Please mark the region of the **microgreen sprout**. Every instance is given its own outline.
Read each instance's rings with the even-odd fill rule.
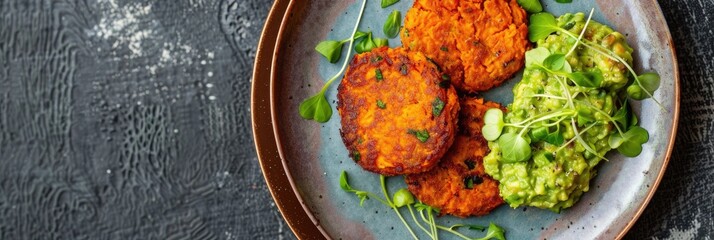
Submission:
[[[531,143],[544,142],[558,147],[555,153],[575,142],[585,150],[584,155],[606,160],[602,152],[598,152],[593,144],[585,140],[586,133],[597,125],[613,125],[616,132],[609,134],[608,145],[627,157],[634,157],[641,153],[643,144],[648,141],[649,135],[645,129],[637,126],[637,118],[630,108],[627,98],[619,99],[617,111],[605,112],[597,99],[603,92],[604,78],[603,73],[596,69],[587,71],[573,69],[567,59],[580,45],[624,65],[634,79],[633,83],[626,88],[629,99],[639,100],[652,97],[651,93],[659,87],[660,77],[655,73],[647,73],[637,76],[632,69],[628,62],[608,49],[583,37],[592,17],[592,10],[578,36],[558,26],[556,18],[551,13],[539,13],[531,15],[529,30],[529,39],[534,42],[544,39],[554,33],[563,34],[573,39],[575,43],[566,54],[552,53],[548,48],[538,47],[526,52],[526,68],[544,73],[553,78],[562,90],[557,93],[547,93],[539,92],[528,94],[532,98],[545,98],[563,102],[563,106],[547,112],[539,113],[517,122],[507,122],[501,109],[489,109],[484,116],[483,136],[486,140],[498,143],[501,148],[501,161],[508,163],[527,161],[532,155]],[[566,128],[570,133],[566,142],[562,128]]]
[[[398,208],[407,207],[413,222],[418,228],[431,239],[435,240],[439,240],[439,230],[450,233],[465,240],[483,240],[492,239],[505,240],[505,231],[500,227],[492,223],[487,227],[478,225],[462,224],[455,224],[451,226],[443,226],[436,223],[436,216],[441,213],[439,209],[420,202],[416,202],[413,194],[404,188],[398,190],[390,197],[386,183],[386,176],[380,175],[380,182],[381,188],[384,198],[378,197],[372,193],[355,189],[349,185],[346,172],[342,171],[340,178],[340,187],[345,191],[357,195],[360,199],[360,207],[366,199],[375,199],[388,207],[392,208],[400,220],[405,226],[410,234],[415,239],[419,239],[417,235],[412,229],[410,224],[403,217]],[[486,236],[482,238],[470,238],[456,230],[465,227],[471,230],[482,231],[487,230]]]
[[[557,32],[575,39],[575,47],[581,44],[587,48],[595,52],[620,63],[624,65],[635,80],[627,89],[628,96],[633,99],[640,100],[648,98],[652,98],[655,103],[663,109],[665,108],[660,102],[653,98],[653,92],[659,87],[659,75],[655,73],[651,73],[639,75],[635,72],[630,63],[615,53],[611,50],[606,48],[599,44],[587,39],[582,38],[583,34],[589,23],[593,13],[594,9],[591,11],[583,31],[578,37],[569,31],[558,26],[556,19],[551,13],[544,12],[531,15],[529,29],[529,40],[533,42],[544,39],[550,35]],[[572,48],[568,55],[574,50]]]
[[[381,3],[381,8],[385,8],[390,6],[400,1],[401,0],[382,0]]]
[[[389,38],[394,38],[398,36],[400,28],[401,28],[401,13],[400,11],[394,10],[388,17],[383,27],[383,31],[385,35]]]
[[[389,45],[388,40],[383,38],[373,38],[372,36],[372,32],[370,31],[371,32],[367,32],[365,36],[360,42],[355,45],[355,50],[357,53],[361,53],[368,52],[375,48]]]
[[[316,121],[322,123],[329,121],[332,115],[332,108],[325,96],[325,93],[331,84],[342,75],[345,70],[349,60],[345,59],[341,70],[328,80],[317,94],[308,98],[302,102],[299,107],[299,113],[304,119]],[[353,45],[359,24],[363,15],[367,0],[362,3],[361,9],[352,34],[352,37],[348,38],[350,43],[348,53],[349,57]]]
[[[518,4],[522,6],[521,7],[529,13],[537,13],[543,11],[542,4],[541,6],[540,0],[517,0]]]

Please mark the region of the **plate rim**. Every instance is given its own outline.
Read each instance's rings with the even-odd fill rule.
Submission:
[[[280,24],[272,55],[268,56],[263,55],[269,52],[259,51],[256,55],[256,64],[254,69],[253,90],[258,81],[265,81],[265,79],[256,77],[258,71],[267,71],[262,65],[263,69],[259,69],[258,61],[269,57],[272,63],[268,69],[269,73],[270,91],[269,95],[270,115],[272,130],[271,136],[279,154],[279,159],[269,158],[266,154],[262,154],[256,139],[256,148],[264,175],[274,201],[277,203],[279,210],[291,229],[299,239],[314,238],[316,235],[305,235],[304,230],[312,232],[319,231],[326,239],[332,239],[318,222],[296,189],[294,181],[286,164],[282,146],[280,142],[277,125],[273,124],[277,116],[274,94],[275,90],[274,85],[276,74],[277,55],[283,43],[283,34],[287,27],[287,18],[297,1],[290,0],[283,14],[284,15]],[[622,239],[638,220],[651,200],[663,177],[669,163],[674,147],[680,114],[680,80],[679,67],[675,47],[670,30],[659,3],[655,0],[651,0],[651,6],[656,6],[655,21],[663,25],[663,31],[669,44],[669,51],[664,51],[671,56],[673,66],[673,82],[674,99],[672,113],[672,124],[662,165],[655,180],[643,199],[632,217],[616,236],[616,239]],[[276,181],[267,176],[265,164],[275,161],[280,161],[282,167],[283,175],[290,184],[293,198],[297,199],[304,213],[286,212],[286,207],[281,207],[285,199],[278,198],[291,198],[280,193],[276,189],[280,187],[276,185]],[[305,221],[300,224],[296,223],[295,218],[307,218],[312,222],[312,226],[306,226]],[[258,119],[253,112],[253,126],[254,138],[258,138],[258,132],[255,126]],[[265,31],[268,27],[267,23],[260,41],[262,46],[265,36]],[[251,110],[258,104],[253,97],[251,105]],[[274,7],[280,3],[285,0],[276,0]],[[265,73],[261,73],[259,77],[263,77]],[[251,95],[255,97],[255,91]],[[273,16],[269,15],[268,20]],[[273,8],[270,13],[273,14]],[[267,134],[261,131],[260,133]]]
[[[266,108],[265,102],[268,108],[272,109],[271,85],[272,79],[271,75],[275,49],[277,45],[277,41],[281,31],[288,7],[294,1],[288,0],[275,0],[266,18],[257,49],[254,63],[251,86],[251,126],[256,153],[262,174],[272,198],[276,205],[282,217],[286,222],[288,226],[298,239],[314,238],[320,235],[326,236],[312,221],[299,221],[308,217],[308,212],[303,208],[304,204],[298,197],[291,179],[286,175],[287,171],[280,156],[276,154],[278,150],[272,118],[272,110],[256,111],[260,108]],[[279,188],[289,183],[292,188]],[[262,119],[271,119],[271,121],[259,121]]]

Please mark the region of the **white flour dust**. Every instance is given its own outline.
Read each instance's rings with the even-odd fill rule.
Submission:
[[[111,48],[116,49],[122,46],[127,46],[131,53],[130,58],[139,57],[143,55],[142,48],[142,41],[150,37],[154,33],[152,27],[142,27],[142,22],[149,21],[148,17],[151,12],[152,4],[143,5],[138,3],[128,4],[125,6],[119,6],[115,0],[99,0],[97,3],[102,16],[99,22],[92,30],[87,33],[91,36],[96,36],[108,40],[114,40]]]

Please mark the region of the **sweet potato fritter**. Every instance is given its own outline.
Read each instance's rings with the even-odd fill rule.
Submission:
[[[443,84],[442,74],[435,65],[421,53],[401,48],[391,49],[384,47],[374,49],[370,52],[356,55],[352,60],[338,89],[338,103],[337,108],[341,117],[341,135],[352,159],[365,169],[383,175],[397,175],[424,172],[434,167],[451,145],[456,134],[456,125],[459,107],[458,98],[453,87],[448,84]]]
[[[465,92],[485,91],[502,83],[524,66],[524,53],[530,47],[527,38],[528,33],[526,13],[515,0],[416,0],[413,6],[405,16],[404,25],[401,35],[403,45],[413,50],[420,51],[436,61],[451,78],[452,82],[458,90]]]
[[[483,125],[483,116],[489,108],[502,108],[499,104],[491,102],[484,103],[483,99],[465,98],[460,101],[461,111],[459,118],[459,132],[454,143],[439,164],[430,171],[419,174],[407,175],[405,179],[409,190],[420,200],[426,204],[441,209],[440,214],[450,214],[461,217],[478,216],[487,214],[496,207],[504,202],[499,195],[498,182],[486,174],[483,165],[483,157],[487,155],[489,150],[487,143],[480,132]]]

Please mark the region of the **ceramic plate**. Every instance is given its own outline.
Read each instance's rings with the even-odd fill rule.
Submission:
[[[408,239],[408,233],[392,210],[374,200],[369,200],[361,207],[358,198],[341,190],[337,182],[341,171],[348,171],[353,187],[380,194],[379,176],[363,170],[350,159],[339,135],[340,119],[335,108],[337,83],[327,91],[327,98],[332,104],[334,114],[329,122],[322,124],[301,119],[297,110],[301,101],[319,91],[325,81],[339,70],[342,64],[331,64],[312,49],[321,40],[349,38],[362,1],[295,1],[289,2],[278,0],[270,15],[259,48],[254,75],[252,103],[254,135],[261,165],[272,194],[284,217],[299,238],[326,237],[336,239]],[[657,186],[664,172],[674,141],[679,108],[679,90],[677,65],[668,28],[656,1],[602,0],[580,0],[570,4],[558,4],[551,0],[543,0],[545,9],[557,16],[567,12],[587,12],[595,8],[594,20],[607,24],[626,35],[634,51],[636,71],[655,70],[662,76],[662,84],[654,96],[665,106],[664,110],[650,100],[636,103],[633,107],[640,117],[642,126],[650,132],[650,140],[637,158],[625,158],[618,154],[609,154],[610,161],[601,163],[589,190],[575,206],[558,214],[537,208],[512,208],[501,206],[487,216],[462,219],[447,216],[438,218],[437,222],[443,225],[462,223],[485,225],[492,221],[506,228],[508,239],[587,239],[596,238],[609,239],[622,237],[643,210]],[[369,0],[360,26],[360,30],[373,30],[378,37],[384,37],[380,29],[390,11],[397,9],[405,14],[413,2],[404,0],[384,10],[377,0]],[[512,97],[511,88],[521,78],[519,74],[503,85],[484,94],[486,99],[508,104]],[[390,192],[405,187],[402,177],[392,177],[387,180]],[[390,47],[400,46],[399,39],[390,39]],[[451,239],[452,235],[443,233],[441,239]],[[466,232],[473,236],[482,236],[481,232]],[[280,27],[275,23],[282,19]]]

